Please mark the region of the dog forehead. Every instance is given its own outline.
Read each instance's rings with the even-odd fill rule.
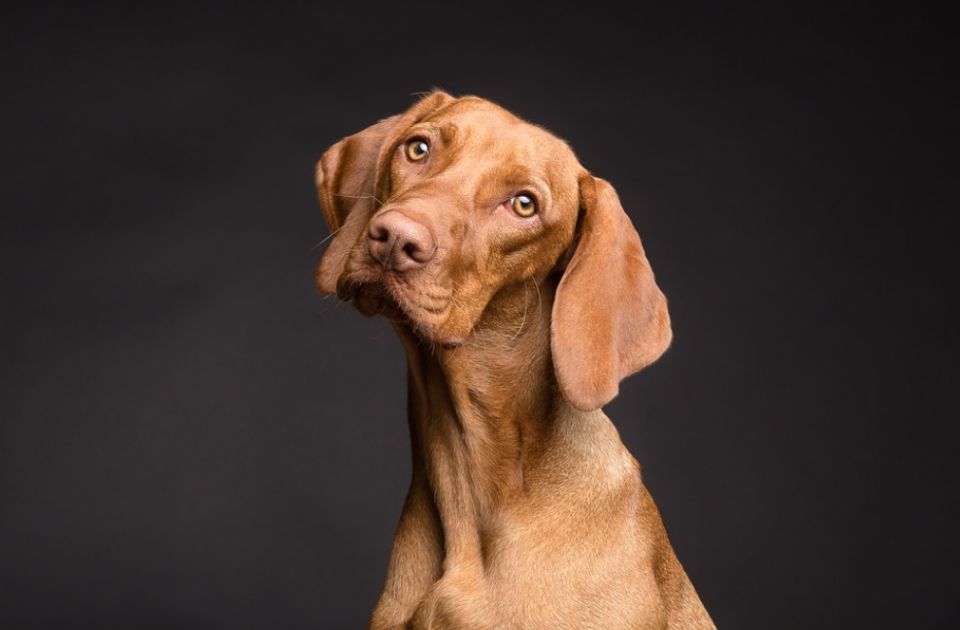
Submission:
[[[497,104],[478,97],[463,97],[441,109],[422,122],[439,129],[442,137],[449,139],[455,162],[469,158],[470,168],[477,174],[489,172],[503,173],[512,172],[518,177],[528,174],[540,177],[552,187],[563,189],[569,187],[583,168],[567,143],[545,129],[522,119]]]
[[[480,145],[505,151],[513,148],[522,153],[534,153],[541,156],[545,155],[559,159],[575,159],[569,146],[562,140],[550,132],[517,116],[499,105],[478,97],[463,97],[443,108],[424,121],[448,129],[450,134],[456,136],[460,143],[476,146]]]

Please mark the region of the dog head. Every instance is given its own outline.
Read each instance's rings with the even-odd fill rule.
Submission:
[[[326,151],[316,167],[318,194],[333,240],[319,263],[316,279],[319,290],[353,302],[365,314],[384,314],[424,339],[450,349],[463,343],[501,293],[531,281],[540,283],[553,274],[562,274],[553,301],[550,343],[557,381],[564,396],[579,409],[597,409],[617,395],[620,380],[660,357],[672,340],[665,298],[657,286],[638,236],[610,184],[587,173],[565,142],[486,100],[474,97],[456,98],[434,91],[405,111],[346,138]]]

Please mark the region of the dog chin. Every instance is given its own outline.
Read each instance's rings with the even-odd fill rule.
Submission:
[[[426,342],[434,349],[441,348],[449,350],[461,346],[464,342],[467,336],[443,330],[438,326],[422,321],[404,309],[404,322],[413,335]]]
[[[416,308],[407,304],[402,297],[397,295],[381,281],[363,281],[346,278],[339,283],[337,294],[340,299],[353,305],[363,314],[369,316],[383,316],[393,323],[402,325],[414,335],[427,343],[447,349],[453,349],[463,344],[467,335],[451,334],[440,331],[437,324],[415,314]]]
[[[342,279],[337,288],[337,295],[343,301],[351,304],[363,314],[369,316],[382,315],[392,321],[399,319],[407,319],[406,314],[399,303],[390,295],[388,290],[381,283],[351,279]]]

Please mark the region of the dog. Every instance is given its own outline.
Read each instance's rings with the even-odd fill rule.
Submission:
[[[657,285],[639,237],[611,185],[587,172],[564,141],[485,99],[433,91],[406,110],[342,140],[325,151],[315,169],[319,200],[332,237],[315,273],[319,291],[353,303],[363,314],[387,316],[400,337],[408,358],[408,411],[413,451],[411,483],[395,535],[384,587],[370,619],[371,629],[698,629],[715,627],[671,547],[657,509],[641,480],[640,467],[601,408],[618,394],[620,380],[654,362],[670,345],[672,334],[666,299]]]

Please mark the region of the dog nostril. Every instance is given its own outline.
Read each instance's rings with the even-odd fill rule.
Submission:
[[[408,243],[403,246],[403,250],[406,255],[412,259],[416,259],[416,255],[419,250],[415,244],[412,243]]]
[[[390,240],[390,227],[382,221],[374,221],[374,222],[367,231],[367,235],[371,240],[378,241],[382,243],[385,243]]]
[[[389,238],[390,233],[384,226],[376,222],[375,224],[371,225],[368,231],[368,237],[373,240],[381,242],[386,242]]]

